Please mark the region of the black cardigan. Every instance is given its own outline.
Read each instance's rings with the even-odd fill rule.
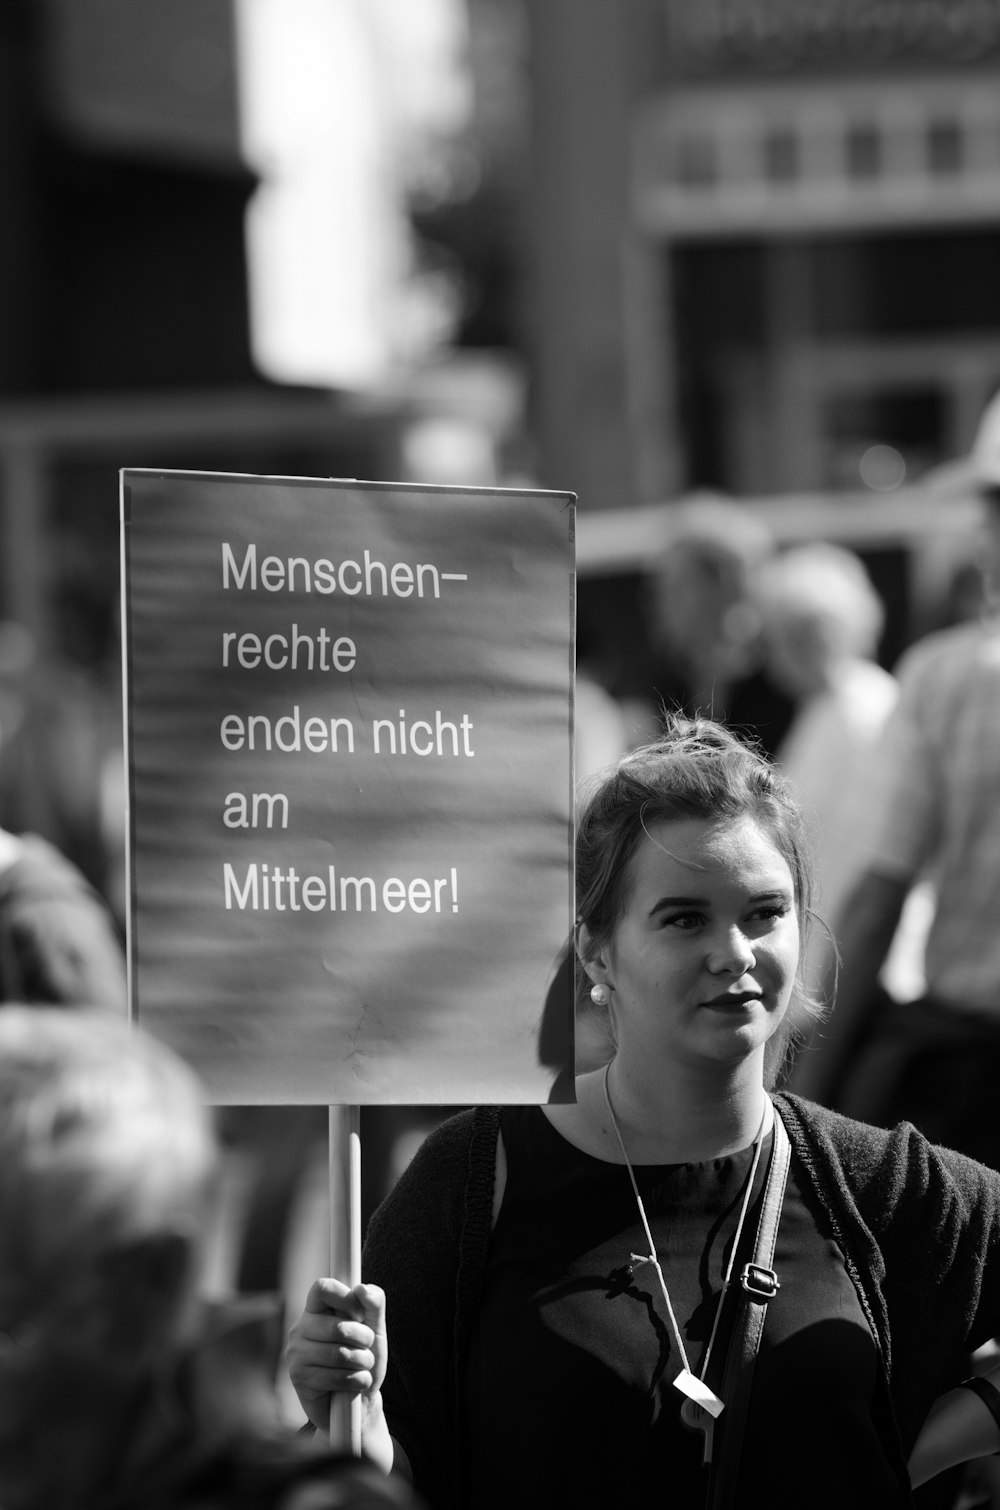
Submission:
[[[806,1197],[829,1219],[881,1354],[897,1437],[885,1443],[889,1459],[904,1465],[933,1400],[960,1379],[970,1352],[1000,1332],[1000,1175],[952,1151],[934,1146],[906,1123],[889,1132],[858,1123],[795,1096],[774,1097],[802,1170]],[[460,1504],[465,1447],[464,1380],[491,1227],[499,1107],[481,1107],[455,1115],[429,1136],[369,1225],[363,1260],[364,1277],[387,1290],[390,1357],[383,1398],[391,1430],[411,1459],[418,1487],[436,1507]]]

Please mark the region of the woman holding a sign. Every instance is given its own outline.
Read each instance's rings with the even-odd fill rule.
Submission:
[[[676,1507],[768,1504],[869,1510],[912,1503],[911,1488],[955,1463],[1000,1450],[1000,1395],[988,1379],[962,1383],[966,1358],[1000,1330],[1000,1175],[928,1143],[910,1126],[883,1133],[791,1096],[771,1093],[803,1005],[796,984],[811,895],[798,814],[781,777],[763,757],[714,722],[676,722],[662,739],[627,756],[597,786],[580,819],[577,844],[578,950],[585,990],[610,1016],[615,1051],[608,1065],[578,1077],[575,1104],[472,1109],[433,1132],[369,1226],[361,1287],[318,1280],[288,1342],[290,1376],[313,1423],[326,1423],[331,1390],[362,1395],[366,1451],[386,1468],[408,1469],[433,1506],[625,1506],[652,1494]]]

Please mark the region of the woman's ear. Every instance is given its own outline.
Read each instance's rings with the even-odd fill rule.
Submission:
[[[608,983],[609,966],[606,957],[606,951],[598,947],[588,927],[582,923],[577,926],[576,937],[576,949],[581,965],[589,979],[595,983]]]

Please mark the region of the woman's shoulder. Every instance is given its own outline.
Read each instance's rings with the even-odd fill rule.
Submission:
[[[834,1148],[868,1147],[877,1152],[893,1135],[892,1130],[865,1123],[800,1095],[781,1090],[772,1097],[789,1131],[805,1130],[815,1138],[829,1141]]]
[[[499,1108],[476,1107],[451,1115],[430,1132],[369,1220],[366,1233],[364,1259],[368,1276],[381,1285],[397,1284],[403,1274],[413,1281],[426,1282],[429,1271],[450,1274],[461,1245],[470,1232],[489,1231],[496,1163]]]
[[[796,1094],[782,1092],[775,1095],[774,1100],[796,1151],[807,1162],[835,1163],[843,1166],[845,1171],[861,1179],[875,1176],[885,1167],[898,1169],[916,1155],[922,1160],[936,1149],[913,1124],[903,1122],[889,1128],[867,1123]]]
[[[494,1148],[500,1123],[501,1107],[482,1105],[465,1108],[448,1116],[427,1134],[417,1150],[410,1167],[419,1170],[427,1163],[439,1164],[452,1159],[465,1160],[475,1148]]]
[[[426,1216],[428,1193],[433,1192],[435,1211],[439,1218],[451,1204],[460,1206],[470,1188],[487,1181],[492,1182],[500,1117],[500,1107],[484,1106],[464,1109],[447,1117],[427,1133],[371,1221],[377,1229],[383,1216],[390,1215],[396,1221],[407,1216],[420,1220]]]
[[[958,1152],[930,1142],[913,1124],[904,1121],[890,1128],[870,1125],[793,1094],[781,1093],[774,1098],[800,1161],[812,1168],[821,1182],[832,1179],[862,1200],[870,1196],[882,1210],[892,1209],[893,1204],[928,1199],[936,1192],[947,1204],[981,1205],[984,1201],[1000,1214],[1000,1174]]]

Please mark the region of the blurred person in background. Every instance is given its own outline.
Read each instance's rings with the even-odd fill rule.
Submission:
[[[124,1016],[126,1009],[125,959],[118,922],[99,887],[101,843],[89,848],[83,838],[91,814],[95,833],[99,829],[101,748],[99,708],[79,678],[40,659],[33,636],[18,623],[0,622],[0,831],[0,1001],[75,1005],[94,1004]],[[76,856],[87,857],[86,872]]]
[[[712,717],[755,736],[769,755],[775,751],[791,720],[795,700],[769,676],[756,585],[759,573],[777,547],[769,529],[743,506],[709,495],[694,497],[670,507],[665,542],[650,571],[643,600],[654,662],[647,686],[619,694],[636,729],[632,744],[655,735],[657,713],[665,711]]]
[[[835,545],[823,542],[787,549],[762,566],[757,589],[771,678],[796,701],[793,719],[775,754],[799,801],[813,845],[818,910],[826,920],[836,913],[863,865],[864,837],[858,793],[874,747],[898,695],[896,679],[876,662],[876,653],[886,613],[859,555]],[[819,949],[810,961],[809,989],[816,990],[827,971]]]
[[[585,781],[621,757],[632,743],[629,721],[626,713],[584,661],[578,660],[574,690],[575,773],[577,784]]]
[[[0,824],[14,833],[35,832],[55,846],[109,902],[119,923],[123,920],[113,888],[114,873],[120,867],[122,819],[109,831],[102,789],[105,766],[110,756],[122,762],[120,663],[90,670],[42,647],[27,626],[10,619],[0,621]]]
[[[910,1119],[929,1137],[1000,1169],[1000,1122],[995,1111],[1000,1079],[1000,934],[996,914],[1000,889],[1000,619],[996,611],[996,572],[1000,565],[1000,395],[984,412],[971,458],[973,481],[983,500],[989,556],[993,564],[993,607],[984,616],[928,635],[907,650],[896,665],[899,696],[879,742],[863,794],[867,842],[865,866],[832,922],[842,958],[833,1020],[796,1061],[792,1088],[883,1126]],[[923,961],[927,992],[917,1000],[897,1004],[878,985],[907,894],[926,875],[933,880],[935,900]]]
[[[375,1510],[414,1503],[406,1491],[352,1459],[316,1451],[281,1424],[272,1380],[281,1339],[281,1315],[269,1298],[210,1308],[200,1300],[200,1278],[217,1196],[216,1150],[209,1117],[193,1074],[165,1047],[103,1014],[11,1006],[0,1012],[0,1503],[7,1510],[180,1510],[249,1510]]]
[[[101,897],[80,872],[54,845],[34,834],[16,835],[0,828],[0,1003],[14,1001],[75,1007],[80,1004],[97,1005],[124,1018],[127,1010],[125,955],[111,914]]]

